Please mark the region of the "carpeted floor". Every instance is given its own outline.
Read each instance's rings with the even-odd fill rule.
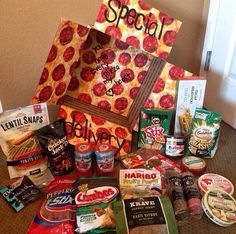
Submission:
[[[231,180],[236,188],[236,131],[229,126],[222,122],[221,135],[218,150],[216,156],[212,159],[206,160],[207,164],[207,172],[213,172],[224,176]],[[23,210],[18,213],[14,212],[6,203],[0,196],[0,233],[15,234],[22,234],[26,233],[29,226],[33,218],[40,201],[37,201],[27,207]],[[201,220],[189,220],[183,223],[179,224],[179,228],[180,234],[226,234],[236,234],[236,224],[230,227],[224,228],[219,226],[215,224],[211,221],[204,215]],[[0,160],[0,187],[10,183],[9,177],[5,163],[4,155],[1,153]],[[234,197],[236,198],[235,194]]]

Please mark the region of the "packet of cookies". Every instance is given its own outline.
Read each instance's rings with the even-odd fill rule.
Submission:
[[[165,136],[169,134],[170,126],[171,122],[172,112],[171,111],[167,111],[151,109],[142,109],[140,113],[140,117],[138,143],[138,147],[149,149],[162,150],[164,150],[165,140]]]
[[[219,136],[220,125],[222,117],[221,113],[197,108],[191,125],[190,131],[190,135],[188,139],[187,147],[187,151],[186,154],[189,155],[195,155],[201,157],[211,158],[215,155],[217,148],[218,144]]]

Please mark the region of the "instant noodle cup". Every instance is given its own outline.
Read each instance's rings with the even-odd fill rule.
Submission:
[[[75,162],[77,174],[78,176],[85,177],[92,176],[93,173],[92,160],[93,149],[90,143],[82,143],[75,145],[75,152],[74,150],[75,158]]]
[[[212,189],[207,191],[202,200],[202,204],[204,211],[209,219],[210,219],[216,224],[221,226],[226,227],[230,226],[236,222],[236,202],[234,198],[228,193],[223,190],[219,189]]]
[[[226,178],[220,175],[212,173],[208,173],[203,175],[198,179],[198,185],[202,195],[206,193],[208,190],[213,189],[220,189],[232,195],[234,191],[234,187],[232,183]]]

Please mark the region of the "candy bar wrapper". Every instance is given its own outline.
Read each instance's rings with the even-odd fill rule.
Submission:
[[[150,149],[163,150],[165,145],[165,136],[169,134],[172,113],[171,111],[151,110],[146,109],[142,109],[140,115],[140,124],[138,142],[138,146],[144,148]]]
[[[122,164],[123,164],[125,168],[130,169],[134,168],[139,167],[145,164],[145,162],[141,156],[136,153],[131,153],[129,154],[123,155],[120,159]]]
[[[114,209],[116,225],[116,229],[117,233],[127,234],[136,233],[153,233],[178,234],[178,230],[177,225],[174,214],[172,205],[170,199],[166,196],[161,196],[159,197],[149,197],[132,199],[128,199],[114,203]]]
[[[99,30],[136,48],[138,48],[157,57],[167,59],[175,40],[177,34],[181,26],[181,22],[163,13],[144,2],[135,0],[124,1],[112,0],[104,0],[100,7],[94,27]]]
[[[96,116],[83,113],[76,109],[68,107],[69,106],[61,105],[59,112],[59,117],[65,119],[66,124],[67,136],[70,144],[74,145],[80,143],[88,142],[95,146],[98,143],[109,143],[114,150],[115,157],[118,158],[120,154],[121,156],[130,152],[131,148],[132,131],[119,125],[112,123],[107,120],[100,118]]]
[[[175,122],[174,133],[177,136],[182,136],[187,137],[189,134],[191,122],[195,112],[196,108],[202,108],[204,99],[205,92],[206,82],[202,77],[191,77],[191,79],[187,80],[179,80],[178,83],[178,92],[176,108]]]

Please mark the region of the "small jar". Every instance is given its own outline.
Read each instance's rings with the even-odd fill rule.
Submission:
[[[109,176],[113,175],[114,167],[114,156],[112,148],[109,144],[102,143],[97,145],[95,149],[96,161],[96,169],[97,175],[108,176]]]
[[[166,138],[166,142],[165,153],[167,156],[174,157],[182,156],[184,155],[185,143],[185,138],[183,137],[167,136]]]
[[[92,176],[93,172],[92,163],[92,159],[93,149],[90,143],[82,143],[81,144],[77,144],[75,147],[75,162],[77,173],[78,176],[83,177],[87,177]]]

